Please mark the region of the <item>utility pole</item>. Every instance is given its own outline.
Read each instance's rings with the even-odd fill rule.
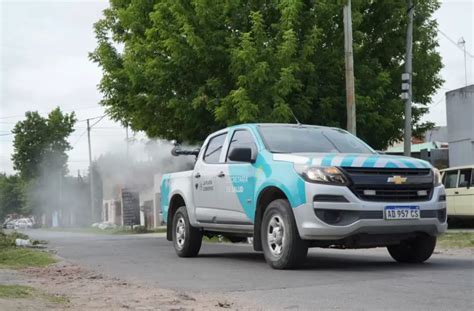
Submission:
[[[457,42],[458,46],[462,46],[463,50],[464,58],[464,62],[465,80],[465,86],[467,86],[468,85],[467,80],[467,68],[466,51],[466,45],[465,47],[466,42],[462,36]]]
[[[413,21],[414,9],[413,0],[407,0],[408,25],[407,28],[406,45],[405,72],[402,76],[402,80],[404,80],[408,83],[402,83],[402,90],[407,92],[402,93],[402,98],[405,99],[405,115],[404,148],[404,156],[411,156],[411,149],[412,127],[411,121],[412,117],[412,57],[413,35]]]
[[[58,183],[59,187],[58,196],[58,220],[58,224],[60,227],[64,226],[64,212],[62,202],[62,172],[60,168],[59,172],[59,176]]]
[[[90,133],[91,129],[90,124],[90,119],[87,119],[87,135],[88,139],[89,159],[89,176],[90,192],[90,196],[91,220],[93,223],[95,219],[94,206],[94,179],[93,174],[92,159],[91,144]]]
[[[128,159],[129,156],[129,138],[128,123],[126,125],[126,155]]]
[[[347,2],[343,9],[344,23],[344,38],[345,60],[345,69],[346,91],[347,124],[347,130],[352,134],[356,135],[356,109],[355,98],[354,75],[353,61],[352,32],[351,2],[351,0],[347,0]]]

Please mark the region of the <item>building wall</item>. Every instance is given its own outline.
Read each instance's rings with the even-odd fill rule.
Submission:
[[[144,219],[148,217],[147,216],[147,215],[154,212],[152,208],[154,197],[154,192],[153,194],[154,189],[153,187],[149,187],[149,188],[142,190],[139,193],[140,209],[140,224],[143,226],[148,225],[146,226],[150,228],[155,227],[154,222],[150,224]]]
[[[120,202],[113,200],[105,200],[103,201],[102,210],[102,221],[112,223],[116,225],[121,225],[122,223]]]
[[[449,161],[450,167],[474,164],[474,85],[472,85],[455,90],[446,93],[447,119],[449,148]]]
[[[434,141],[443,142],[448,142],[448,130],[447,126],[437,126],[432,129],[427,131],[424,135],[424,141],[427,142],[436,142]]]
[[[429,162],[434,166],[439,169],[443,169],[448,167],[449,165],[448,160],[449,158],[448,153],[448,149],[444,148],[442,149],[433,149],[429,151],[426,149],[420,151],[420,157],[421,159]]]

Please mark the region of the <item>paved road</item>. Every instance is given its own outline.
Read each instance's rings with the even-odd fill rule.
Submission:
[[[404,265],[395,263],[384,249],[368,250],[333,250],[311,249],[305,266],[298,270],[290,271],[274,271],[267,266],[261,253],[256,253],[246,245],[203,244],[199,258],[177,258],[171,243],[155,235],[99,235],[38,230],[31,230],[27,233],[34,238],[50,240],[50,247],[56,248],[60,256],[107,275],[133,281],[142,282],[186,292],[220,292],[244,302],[249,301],[261,305],[263,309],[341,310],[474,310],[474,259],[471,253],[452,255],[435,254],[428,263],[420,265]]]

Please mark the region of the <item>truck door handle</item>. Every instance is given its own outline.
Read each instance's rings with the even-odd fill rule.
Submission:
[[[218,177],[223,177],[226,175],[222,172],[221,171],[218,175]]]
[[[457,191],[453,192],[456,194],[459,194],[459,192]]]
[[[199,172],[195,174],[195,178],[200,178],[201,176]]]

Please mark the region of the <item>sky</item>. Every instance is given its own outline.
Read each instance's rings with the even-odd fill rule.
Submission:
[[[0,0],[0,172],[14,173],[11,159],[13,136],[10,132],[16,122],[22,120],[26,111],[36,110],[45,115],[57,106],[66,112],[75,111],[78,121],[74,133],[68,138],[74,149],[68,152],[70,173],[75,175],[79,170],[83,175],[88,167],[88,146],[85,119],[104,115],[104,109],[99,104],[102,94],[96,89],[101,77],[101,69],[88,59],[88,53],[94,50],[96,43],[92,24],[101,18],[102,12],[108,5],[108,1],[102,0],[46,0],[40,1]],[[465,86],[464,55],[461,49],[451,41],[457,42],[462,36],[466,42],[466,51],[474,56],[474,0],[442,0],[441,8],[434,14],[439,24],[439,51],[443,59],[444,67],[440,74],[446,82],[433,97],[430,112],[422,118],[434,122],[438,125],[446,125],[445,92]],[[93,159],[108,151],[126,150],[125,129],[105,117],[91,130],[91,146]],[[467,76],[468,84],[474,84],[473,58],[467,55]]]

